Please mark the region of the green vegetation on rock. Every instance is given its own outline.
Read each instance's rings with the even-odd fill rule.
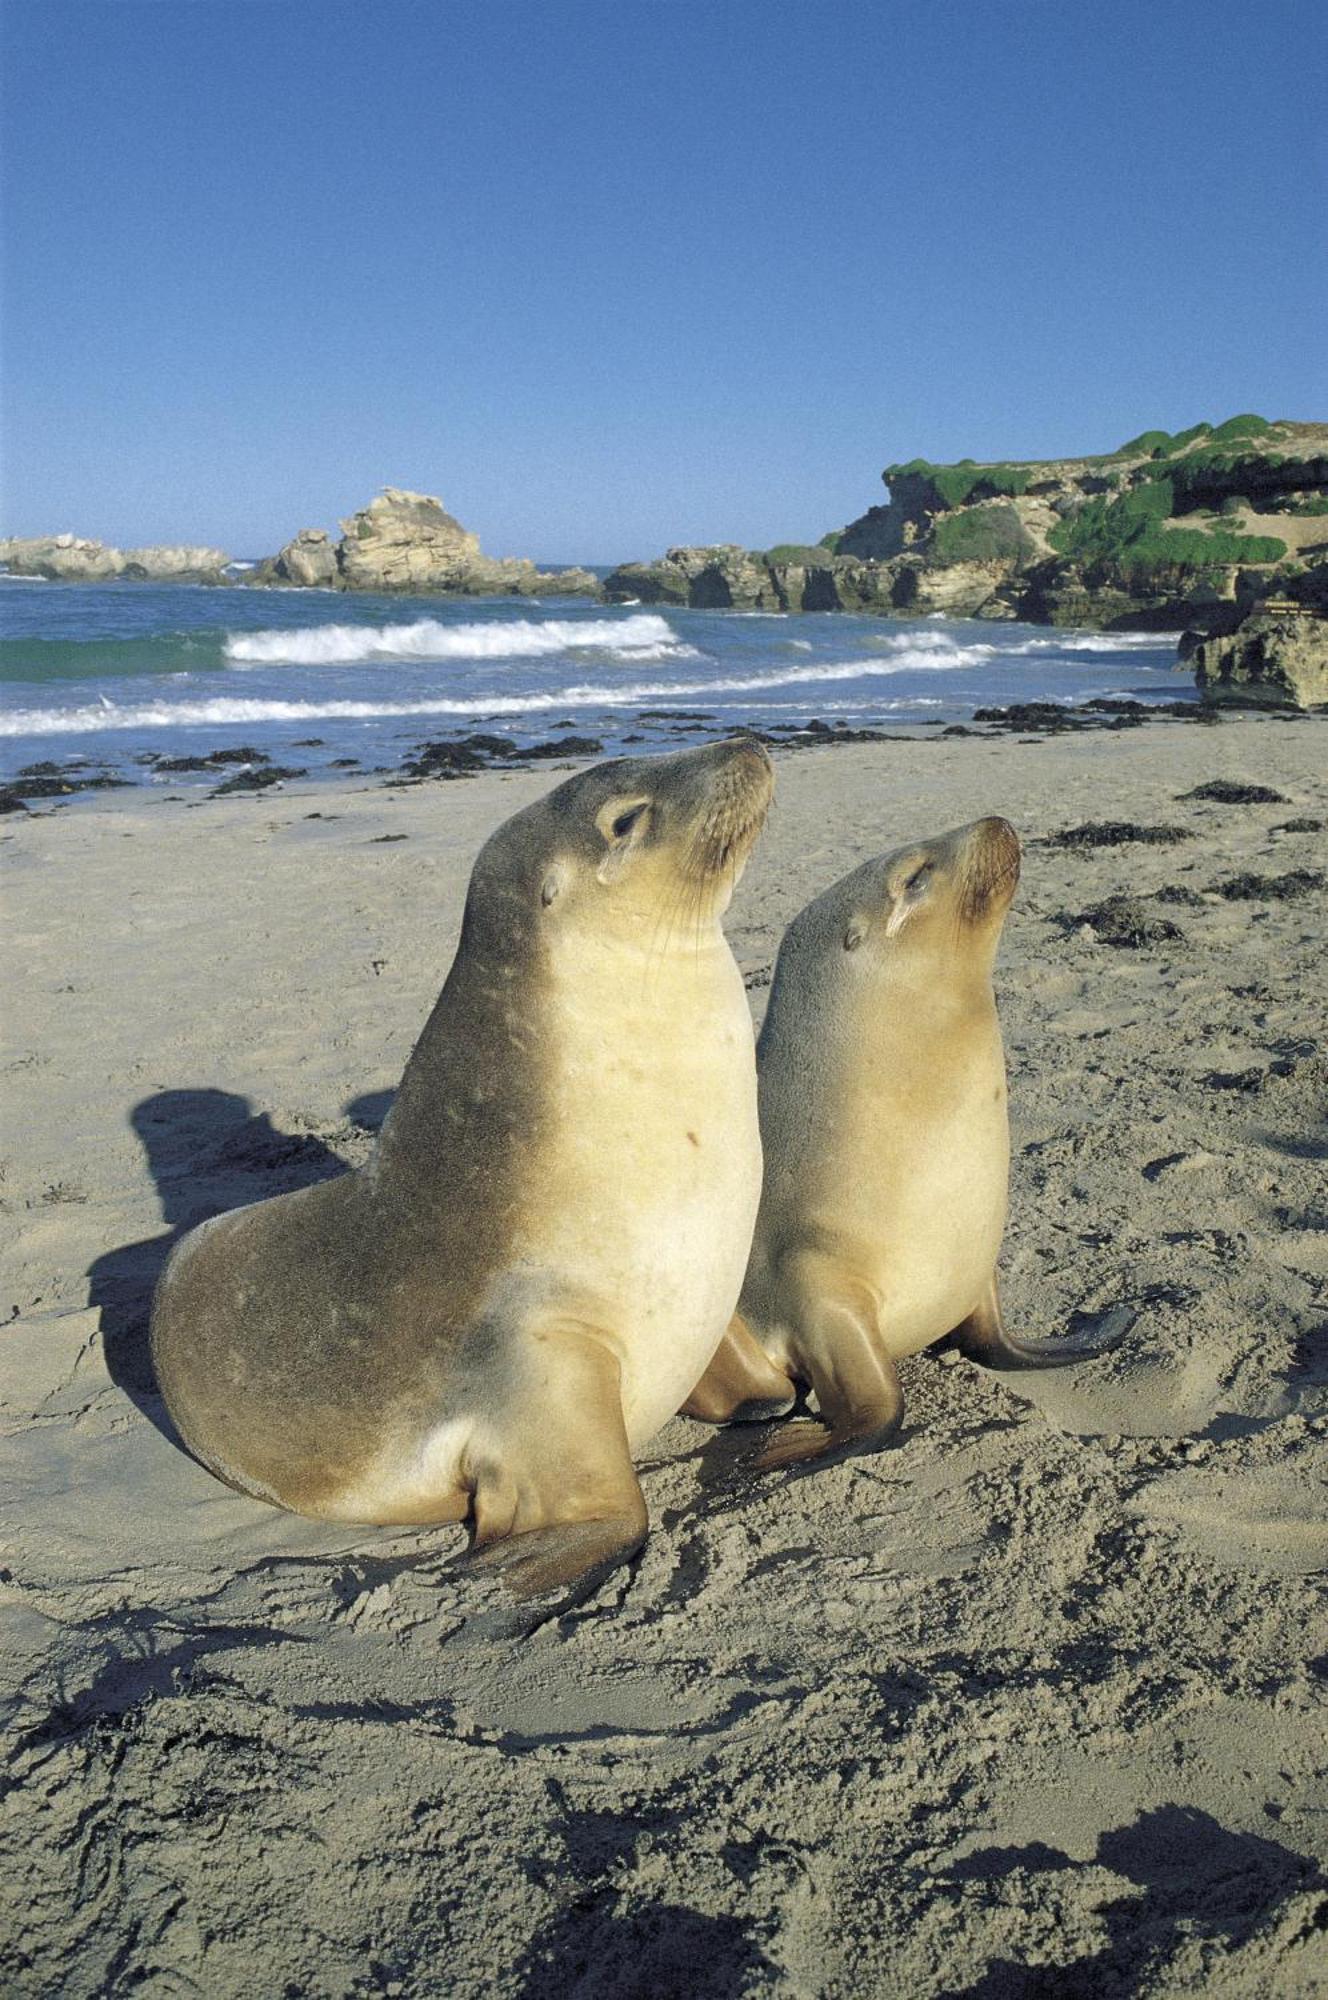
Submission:
[[[833,553],[831,545],[838,537],[828,536],[819,544],[779,544],[764,551],[764,560],[770,563],[799,565],[815,567],[824,566],[828,552]]]
[[[1231,418],[1210,431],[1211,441],[1218,444],[1245,438],[1265,436],[1275,428],[1269,420],[1255,414],[1243,414]]]
[[[1025,493],[1035,469],[1032,465],[1006,463],[990,465],[979,465],[968,459],[952,465],[939,465],[919,458],[909,462],[885,468],[884,478],[887,483],[901,477],[919,477],[928,481],[946,507],[958,508],[972,498],[1015,497]]]
[[[1233,417],[1216,427],[1202,421],[1174,435],[1161,430],[1149,430],[1128,441],[1108,456],[1119,458],[1148,455],[1156,459],[1170,457],[1183,451],[1199,437],[1206,436],[1212,443],[1223,444],[1266,435],[1276,428],[1269,420],[1255,414],[1248,413]]]
[[[1171,435],[1161,430],[1151,430],[1140,434],[1122,445],[1109,456],[1118,457],[1145,455],[1155,455],[1159,450],[1169,446],[1172,442]]]
[[[1005,504],[993,504],[938,517],[933,530],[931,552],[943,563],[998,561],[1022,561],[1032,553],[1033,543],[1016,509]]]
[[[1057,525],[1048,538],[1054,550],[1083,564],[1106,561],[1128,570],[1157,566],[1200,568],[1238,564],[1273,564],[1286,555],[1286,543],[1273,537],[1240,535],[1217,526],[1191,529],[1165,528],[1161,524],[1176,511],[1174,480],[1164,477],[1148,481],[1111,500],[1093,499]]]

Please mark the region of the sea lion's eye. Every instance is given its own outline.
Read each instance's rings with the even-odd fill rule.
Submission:
[[[916,898],[924,892],[933,873],[933,864],[925,863],[914,871],[905,884],[905,893],[911,898]]]
[[[612,822],[611,831],[615,839],[625,838],[649,810],[647,803],[641,803],[630,808],[622,813]]]

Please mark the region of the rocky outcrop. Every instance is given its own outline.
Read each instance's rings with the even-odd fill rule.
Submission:
[[[1149,432],[1110,454],[1061,461],[933,464],[919,459],[885,468],[890,503],[872,508],[828,541],[837,553],[886,571],[874,594],[899,610],[1077,625],[1176,630],[1200,622],[1210,631],[1255,599],[1291,584],[1300,555],[1328,544],[1328,425],[1268,422],[1252,415],[1179,433]]]
[[[1328,619],[1288,598],[1267,599],[1229,634],[1203,637],[1190,649],[1197,685],[1206,701],[1267,707],[1328,708]]]
[[[737,545],[721,545],[671,548],[657,562],[623,564],[604,581],[604,594],[610,601],[670,604],[703,608],[784,610],[772,572],[760,556]]]
[[[337,555],[327,530],[306,527],[271,560],[272,581],[302,587],[332,587],[338,579]]]
[[[198,546],[154,546],[122,551],[112,546],[66,533],[57,536],[0,540],[0,561],[15,575],[39,576],[65,582],[103,582],[122,577],[134,580],[221,583],[229,559],[223,550]]]
[[[304,529],[275,556],[261,564],[251,579],[255,584],[321,586],[353,591],[475,595],[600,594],[597,579],[584,568],[542,573],[527,559],[492,559],[483,553],[477,536],[463,528],[436,497],[390,487],[342,524],[343,538],[334,546],[324,530]]]
[[[603,593],[611,600],[717,608],[929,614],[1166,631],[1201,623],[1208,633],[1233,626],[1253,601],[1293,585],[1301,555],[1328,546],[1328,427],[1244,417],[1179,433],[1148,432],[1109,454],[1057,461],[933,464],[919,459],[885,468],[889,498],[814,547],[789,544],[762,553],[731,545],[673,548],[656,561],[623,564],[607,578]]]
[[[337,563],[343,588],[379,591],[423,589],[464,591],[485,563],[477,536],[463,529],[436,498],[389,486],[367,506],[342,523],[343,539],[337,550]]]

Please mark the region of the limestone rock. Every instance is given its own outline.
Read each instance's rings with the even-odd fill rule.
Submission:
[[[345,588],[380,591],[421,589],[464,590],[467,578],[483,561],[478,538],[461,527],[436,498],[389,486],[367,506],[341,524],[344,538],[336,551],[341,579]]]
[[[67,582],[99,582],[124,577],[141,580],[222,582],[228,558],[223,550],[196,546],[159,546],[122,551],[103,542],[66,533],[55,536],[0,540],[0,559],[13,574],[36,576]]]
[[[229,559],[223,550],[204,546],[170,545],[131,549],[123,552],[121,575],[138,580],[171,582],[180,581],[219,583],[225,581],[224,573]]]
[[[1196,681],[1206,701],[1248,705],[1328,709],[1328,619],[1287,599],[1268,599],[1229,634],[1205,638],[1192,649]]]
[[[302,587],[331,587],[338,581],[338,557],[326,529],[304,528],[272,559],[261,567],[262,573],[254,580],[280,582]]]
[[[326,580],[345,590],[473,595],[600,594],[597,580],[584,568],[542,573],[527,559],[495,559],[483,555],[478,538],[447,513],[438,498],[388,486],[367,506],[342,523],[343,537],[334,550],[335,572]],[[303,544],[299,562],[323,570],[327,566],[309,539],[316,531],[305,531],[270,567],[277,572],[290,551]],[[281,575],[268,573],[261,580],[282,581]]]
[[[889,596],[894,609],[1093,626],[1175,630],[1192,623],[1213,632],[1229,607],[1291,585],[1300,553],[1309,554],[1326,539],[1315,517],[1328,491],[1328,426],[1244,416],[1215,428],[1205,422],[1175,436],[1152,431],[1100,456],[1050,461],[934,464],[918,459],[885,468],[889,504],[873,507],[828,540],[838,555],[892,572]]]
[[[621,565],[604,583],[604,594],[612,601],[639,600],[644,603],[669,603],[705,609],[783,609],[772,570],[759,554],[731,544],[672,547],[657,563]]]

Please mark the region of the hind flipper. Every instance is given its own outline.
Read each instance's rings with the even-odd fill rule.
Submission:
[[[682,1414],[713,1424],[766,1420],[786,1413],[795,1399],[789,1377],[772,1363],[740,1315],[735,1315],[706,1371],[682,1407]]]
[[[1120,1305],[1104,1314],[1096,1330],[1079,1337],[1024,1341],[1009,1332],[1003,1324],[997,1280],[994,1274],[987,1293],[977,1308],[948,1336],[949,1342],[968,1358],[991,1369],[1008,1371],[1068,1366],[1094,1359],[1119,1345],[1134,1323],[1137,1314],[1132,1306]]]
[[[794,1358],[799,1375],[808,1381],[818,1400],[820,1419],[799,1419],[778,1428],[750,1462],[752,1471],[817,1469],[850,1457],[878,1451],[892,1439],[902,1425],[903,1395],[896,1365],[884,1345],[876,1305],[865,1289],[844,1281],[833,1265],[818,1258],[805,1260],[796,1277],[801,1303],[797,1318]]]

